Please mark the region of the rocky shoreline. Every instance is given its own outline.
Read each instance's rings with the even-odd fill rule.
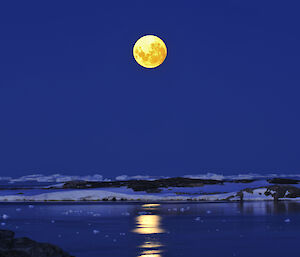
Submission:
[[[57,246],[47,243],[40,243],[30,239],[26,237],[15,238],[15,232],[8,230],[0,230],[0,257],[74,257],[67,253]]]
[[[166,201],[242,201],[265,200],[272,200],[276,201],[281,200],[300,200],[300,189],[299,180],[287,178],[277,178],[261,180],[249,179],[229,180],[198,179],[179,177],[171,178],[151,180],[98,181],[86,181],[80,180],[70,181],[57,185],[40,188],[2,189],[0,200],[2,202],[29,202],[33,201],[37,202],[64,201]]]
[[[259,179],[238,179],[226,180],[204,179],[200,179],[180,177],[175,177],[173,178],[169,178],[150,180],[134,180],[112,181],[95,181],[77,180],[73,180],[65,182],[60,186],[38,187],[27,187],[25,188],[20,186],[5,188],[7,187],[1,186],[0,190],[19,190],[42,189],[46,190],[57,189],[80,189],[103,188],[114,188],[125,187],[132,190],[137,192],[142,191],[150,193],[155,192],[160,192],[162,188],[177,187],[201,187],[205,185],[222,185],[225,183],[239,183],[248,184],[256,181]],[[293,185],[300,184],[300,180],[296,179],[280,178],[265,179],[269,184],[288,185]]]

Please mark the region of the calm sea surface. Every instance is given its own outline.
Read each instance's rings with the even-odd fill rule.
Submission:
[[[0,228],[14,230],[17,237],[26,236],[38,241],[56,244],[71,254],[77,257],[174,257],[180,256],[189,257],[216,257],[220,256],[225,257],[234,256],[249,257],[270,256],[274,257],[293,256],[298,256],[299,252],[300,232],[300,202],[253,202],[251,203],[177,203],[156,204],[116,203],[80,204],[0,204]]]

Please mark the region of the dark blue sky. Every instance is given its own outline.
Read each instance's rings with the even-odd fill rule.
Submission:
[[[0,9],[0,175],[18,176],[35,172],[43,173],[86,174],[99,173],[107,177],[123,174],[178,175],[206,172],[231,174],[252,172],[261,173],[271,172],[296,173],[300,171],[300,80],[299,76],[300,42],[300,18],[298,1],[161,1],[141,1],[12,1],[1,1]],[[168,48],[168,55],[163,65],[155,69],[145,69],[138,65],[132,57],[132,47],[136,40],[144,34],[155,34],[164,40]]]

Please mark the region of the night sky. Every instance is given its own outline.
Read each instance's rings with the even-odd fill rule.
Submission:
[[[134,175],[140,174],[173,176],[211,172],[228,174],[247,173],[299,173],[300,169],[300,61],[300,18],[298,1],[225,1],[141,1],[2,1],[0,5],[0,175],[18,176],[35,173],[91,174],[98,173],[108,177],[124,174]],[[154,69],[146,69],[138,65],[132,57],[132,48],[137,38],[147,34],[154,34],[163,39],[168,49],[168,56],[162,65]]]

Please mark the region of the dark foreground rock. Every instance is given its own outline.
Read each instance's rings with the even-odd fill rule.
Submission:
[[[0,257],[73,257],[65,252],[60,248],[54,245],[46,243],[40,243],[32,240],[26,237],[19,238],[15,238],[14,235],[15,235],[13,231],[5,230],[0,230]]]

